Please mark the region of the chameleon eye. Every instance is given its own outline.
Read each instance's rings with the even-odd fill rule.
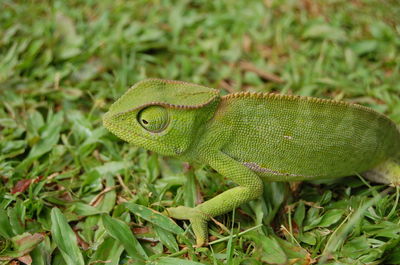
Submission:
[[[167,110],[163,107],[159,106],[150,106],[141,110],[138,114],[137,118],[140,125],[148,131],[153,132],[160,132],[164,130],[168,124],[169,120],[168,118],[168,114]]]

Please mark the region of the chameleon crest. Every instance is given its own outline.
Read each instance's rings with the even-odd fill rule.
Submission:
[[[293,181],[343,177],[361,173],[373,180],[400,186],[400,133],[395,123],[385,116],[369,108],[340,101],[275,94],[243,92],[220,96],[218,90],[184,82],[150,79],[138,83],[130,89],[117,101],[113,104],[103,118],[105,127],[119,137],[129,142],[164,155],[174,156],[190,162],[194,161],[209,165],[222,175],[230,178],[239,185],[193,208],[181,206],[167,209],[168,215],[174,218],[190,220],[199,246],[207,242],[207,221],[213,217],[228,212],[242,204],[260,196],[263,191],[263,181]]]

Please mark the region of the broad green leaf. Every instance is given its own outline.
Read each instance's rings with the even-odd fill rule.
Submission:
[[[152,223],[157,226],[159,226],[166,230],[176,234],[181,234],[184,232],[182,228],[175,224],[171,219],[156,211],[147,207],[130,202],[124,204],[126,208],[127,208],[134,214]]]
[[[0,208],[0,236],[5,237],[3,238],[7,239],[11,238],[14,235],[12,231],[13,231],[6,211]]]
[[[100,214],[105,212],[98,210],[98,208],[91,206],[88,204],[83,203],[79,202],[76,202],[71,204],[71,210],[79,216],[88,216]]]
[[[387,260],[388,264],[400,264],[400,242],[393,250],[390,254]]]
[[[115,205],[116,201],[117,194],[114,188],[106,193],[105,194],[103,199],[100,204],[95,208],[97,208],[102,211],[107,212],[111,212]],[[107,175],[105,178],[106,182],[106,188],[113,188],[115,184],[115,180],[114,179],[111,175]]]
[[[345,212],[344,210],[340,209],[334,209],[327,211],[322,217],[322,218],[319,224],[317,225],[320,227],[327,227],[337,222],[341,219]]]
[[[297,207],[294,214],[294,220],[299,227],[301,228],[303,224],[303,221],[305,217],[305,206],[303,202],[300,202]]]
[[[164,245],[172,252],[178,252],[179,250],[179,249],[178,245],[174,236],[171,232],[164,229],[159,226],[155,225],[154,224],[153,228],[156,234],[162,243]]]
[[[308,251],[297,244],[288,241],[276,236],[277,235],[272,235],[279,243],[281,247],[285,253],[287,258],[288,258],[289,262],[297,262],[294,264],[304,264],[316,262],[311,258],[310,252],[309,254]]]
[[[30,252],[31,258],[32,256],[32,264],[39,265],[51,265],[50,261],[49,257],[50,257],[53,250],[53,249],[51,245],[51,241],[49,237],[46,237],[32,252]]]
[[[60,111],[53,115],[49,115],[49,117],[40,136],[40,140],[33,146],[29,153],[28,157],[21,163],[16,167],[16,171],[24,170],[35,160],[53,149],[53,147],[57,144],[59,139],[63,121],[63,113],[64,112]]]
[[[312,232],[305,232],[307,233],[303,233],[298,237],[300,241],[301,241],[307,244],[311,245],[315,245],[317,241],[316,237],[315,236]]]
[[[31,133],[30,139],[31,139],[36,136],[38,136],[38,133],[41,127],[43,127],[45,124],[43,117],[41,113],[35,110],[32,111],[28,113],[29,116],[27,120],[27,130],[30,135]],[[32,142],[28,140],[30,143]]]
[[[113,265],[118,265],[120,260],[121,255],[124,250],[124,246],[117,240],[111,237],[107,237],[103,242],[96,250],[92,256],[90,262],[91,264],[95,261],[108,261],[108,263],[106,264]]]
[[[75,234],[69,225],[67,220],[58,208],[53,208],[51,212],[51,219],[52,223],[51,227],[52,237],[67,264],[84,265],[85,263],[82,254],[79,249],[77,243],[76,235]]]
[[[52,256],[51,265],[70,265],[72,264],[68,263],[65,261],[61,252],[56,250],[56,251],[53,252]]]
[[[287,257],[284,251],[281,247],[278,241],[272,236],[266,236],[258,234],[258,236],[254,233],[247,235],[248,236],[255,241],[260,248],[259,249],[259,253],[261,256],[261,260],[264,262],[275,264],[285,264],[287,261]]]
[[[10,224],[15,234],[20,234],[24,233],[25,229],[24,227],[25,225],[25,213],[26,209],[25,207],[19,199],[16,204],[14,208],[8,208],[8,214],[10,222]]]
[[[116,200],[116,193],[115,189],[110,190],[104,194],[104,196],[100,202],[96,207],[99,211],[108,213],[109,212],[114,208]],[[94,239],[95,231],[93,228],[97,225],[101,217],[99,216],[90,216],[85,219],[85,223],[84,226],[88,228],[86,230],[85,228],[82,232],[85,236],[87,239],[92,240]],[[108,175],[105,177],[106,181],[106,188],[112,188],[115,184],[114,178],[112,176]],[[98,174],[96,170],[91,172],[96,172],[96,174]]]
[[[287,183],[277,182],[265,183],[267,182],[264,183],[264,191],[263,196],[265,203],[266,208],[264,210],[264,223],[269,224],[274,218],[284,201],[287,193]]]
[[[117,240],[123,245],[125,249],[132,258],[140,261],[148,257],[146,253],[140,244],[134,236],[126,223],[120,220],[111,217],[107,215],[103,215],[102,218],[103,224],[106,230],[111,236]]]
[[[149,263],[149,265],[203,265],[203,263],[182,259],[169,257],[163,257]]]
[[[83,42],[83,38],[77,34],[74,21],[68,16],[60,11],[56,13],[55,26],[57,29],[56,33],[56,37],[62,39],[62,43],[58,46],[57,55],[61,59],[67,59],[75,56],[81,53],[80,47]]]
[[[61,128],[64,119],[63,118],[64,113],[61,111],[50,117],[46,124],[44,129],[40,136],[40,140],[37,144],[33,146],[29,154],[28,159],[33,159],[37,158],[46,153],[50,151],[58,141]]]
[[[305,38],[317,38],[333,40],[337,41],[341,41],[346,40],[346,32],[341,29],[337,27],[332,26],[328,24],[316,23],[306,28],[303,34],[304,39]]]
[[[351,46],[352,49],[356,54],[361,55],[369,53],[374,52],[377,50],[378,46],[378,42],[375,40],[360,40],[362,41],[354,42]]]
[[[342,251],[342,255],[356,259],[360,257],[362,255],[369,252],[370,251],[370,247],[367,240],[365,236],[360,236],[349,241],[344,245],[341,251]]]
[[[363,226],[364,230],[369,234],[371,234],[379,237],[383,237],[397,239],[400,237],[400,225],[398,224],[387,221],[383,221],[383,222],[375,224],[368,224]]]

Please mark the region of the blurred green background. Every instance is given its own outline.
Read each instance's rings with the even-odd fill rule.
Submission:
[[[369,183],[357,177],[326,183],[304,183],[299,187],[273,183],[266,185],[264,197],[241,207],[234,213],[218,218],[219,223],[211,223],[210,240],[220,240],[208,247],[196,249],[188,223],[179,222],[180,228],[147,208],[161,211],[167,206],[187,205],[192,206],[233,186],[207,167],[198,168],[194,174],[178,161],[166,159],[124,143],[102,128],[101,117],[113,101],[135,82],[150,77],[182,80],[222,89],[224,93],[242,91],[275,92],[344,100],[368,106],[400,123],[400,3],[396,0],[340,0],[318,1],[307,0],[223,1],[109,1],[17,1],[1,0],[0,8],[0,264],[19,259],[27,264],[33,259],[33,264],[105,264],[141,264],[189,264],[400,264],[400,223],[399,190]],[[389,194],[380,199],[381,190]]]

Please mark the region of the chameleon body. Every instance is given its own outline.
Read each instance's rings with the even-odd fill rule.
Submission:
[[[104,126],[117,136],[129,142],[166,156],[174,156],[190,162],[197,162],[209,165],[222,175],[232,179],[238,186],[231,189],[193,208],[181,206],[167,209],[167,213],[173,218],[190,220],[197,239],[197,245],[203,245],[207,239],[207,222],[210,218],[230,211],[241,204],[260,196],[263,191],[263,181],[294,181],[342,177],[361,173],[370,178],[383,183],[400,184],[400,133],[395,123],[385,116],[367,107],[340,101],[278,94],[241,92],[220,96],[218,90],[185,82],[154,79],[149,79],[138,83],[113,104],[103,118]]]

